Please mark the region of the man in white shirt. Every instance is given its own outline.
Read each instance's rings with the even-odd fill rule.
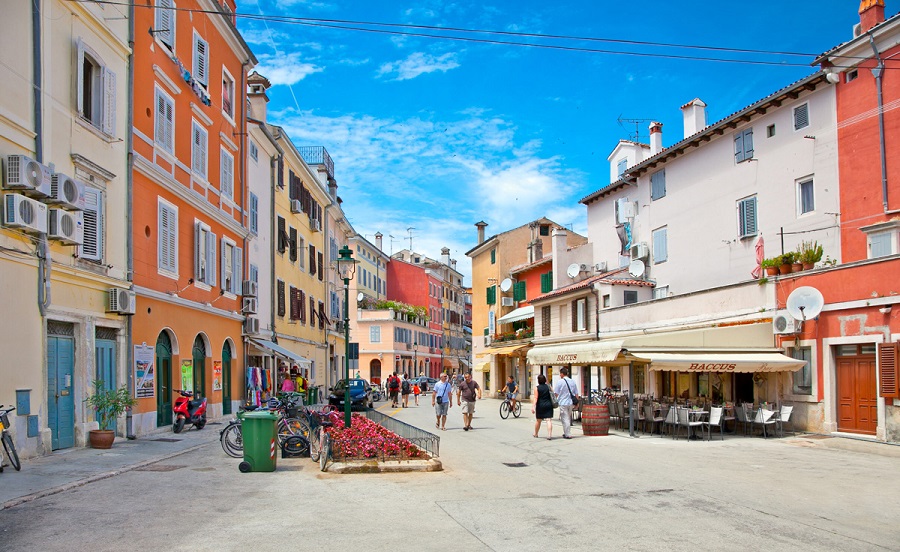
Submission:
[[[572,419],[573,397],[578,395],[578,391],[576,383],[569,377],[570,372],[568,367],[561,367],[560,372],[561,377],[553,384],[553,392],[557,395],[557,399],[559,404],[559,415],[563,428],[563,439],[571,439],[570,431]]]
[[[449,408],[452,406],[452,387],[449,381],[446,373],[441,373],[439,382],[434,385],[432,396],[432,405],[435,409],[436,417],[436,427],[444,431]]]

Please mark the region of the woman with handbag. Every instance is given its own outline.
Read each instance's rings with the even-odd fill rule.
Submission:
[[[542,422],[546,419],[548,430],[548,440],[552,440],[553,397],[551,388],[547,383],[546,377],[542,374],[538,376],[538,384],[534,389],[532,396],[532,412],[536,417],[533,437],[537,438]]]

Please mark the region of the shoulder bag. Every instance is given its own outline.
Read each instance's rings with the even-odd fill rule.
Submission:
[[[554,409],[559,407],[559,405],[557,397],[552,388],[548,385],[547,384],[549,394],[551,399],[552,407]]]
[[[577,407],[578,405],[579,400],[577,396],[573,393],[571,387],[568,382],[569,381],[563,380],[565,382],[568,389],[569,390],[572,403],[573,407]]]

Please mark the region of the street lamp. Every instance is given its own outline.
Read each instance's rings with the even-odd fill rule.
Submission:
[[[412,372],[413,374],[413,378],[421,374],[418,373],[417,354],[417,341],[414,337],[413,349],[414,353],[414,363]]]
[[[345,413],[344,424],[347,428],[351,427],[351,408],[349,363],[350,347],[349,324],[349,283],[355,273],[356,265],[358,261],[352,258],[352,250],[346,245],[339,250],[339,258],[335,260],[336,268],[340,278],[344,281],[344,315],[343,320],[344,324],[345,342],[344,374],[346,384],[344,401]]]

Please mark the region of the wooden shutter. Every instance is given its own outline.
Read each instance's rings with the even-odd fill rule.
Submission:
[[[208,85],[208,43],[199,36],[195,34],[194,39],[193,62],[194,60],[193,71],[193,75],[196,80],[205,86]]]
[[[879,384],[880,396],[887,398],[896,398],[900,397],[900,381],[898,381],[898,371],[897,362],[900,355],[900,343],[896,342],[882,343],[878,345],[880,379]]]
[[[177,273],[177,241],[178,237],[177,230],[177,212],[165,205],[159,204],[159,218],[158,222],[159,232],[158,265],[159,269],[166,270],[173,273]]]
[[[106,135],[113,136],[115,133],[116,93],[116,74],[105,66],[102,70],[102,101],[103,99],[102,112],[101,129]]]
[[[752,128],[744,131],[743,136],[743,143],[744,159],[750,159],[754,156],[753,137],[753,133]]]
[[[243,263],[243,249],[235,246],[233,252],[233,264],[232,273],[233,277],[232,284],[232,293],[238,295],[242,293]]]
[[[196,122],[193,124],[192,141],[192,170],[205,179],[207,175],[207,142],[208,136],[205,130],[203,129]]]
[[[205,282],[205,269],[207,261],[206,254],[206,243],[202,225],[200,222],[195,222],[194,265],[194,279],[198,282]]]
[[[316,325],[316,306],[314,297],[309,296],[309,323],[311,327]]]
[[[299,319],[299,290],[291,286],[289,289],[289,319],[293,321]]]
[[[305,309],[306,294],[301,289],[299,292],[298,302],[299,314],[299,319],[301,323],[306,323],[306,307]]]
[[[285,305],[285,282],[281,280],[277,280],[277,316],[284,317],[286,312]]]
[[[211,287],[216,285],[217,245],[216,235],[208,231],[207,236],[207,282]],[[224,271],[224,264],[223,266],[223,273]],[[223,246],[223,252],[224,250],[224,244]]]
[[[289,230],[289,238],[288,242],[289,252],[289,258],[292,262],[296,261],[298,256],[297,245],[297,230],[292,227]]]
[[[793,112],[794,118],[794,129],[799,130],[808,126],[809,124],[809,119],[808,104],[804,104],[795,108]]]
[[[286,233],[285,228],[286,224],[284,218],[279,216],[277,219],[277,229],[278,233],[277,242],[277,249],[279,253],[284,253],[287,245]]]
[[[317,270],[316,261],[316,250],[314,246],[310,244],[309,247],[309,274],[316,274]]]
[[[743,132],[736,132],[734,139],[734,148],[735,162],[740,162],[745,159],[744,154],[743,136]]]
[[[571,312],[571,328],[572,332],[577,332],[577,306],[578,300],[572,301],[570,310]]]
[[[542,336],[547,336],[551,335],[551,306],[546,306],[541,308],[542,324]]]
[[[740,229],[742,237],[752,236],[757,234],[757,220],[756,197],[752,197],[741,201],[739,205],[739,211],[741,227]]]
[[[222,246],[222,250],[221,265],[222,269],[221,286],[222,291],[230,291],[233,283],[233,245],[226,242],[223,237]]]
[[[84,116],[84,77],[84,52],[85,54],[84,46],[80,38],[76,47],[76,80],[75,84],[76,90],[76,108],[79,115]]]
[[[157,0],[156,19],[155,24],[154,33],[157,38],[171,49],[174,45],[175,27],[175,17],[172,0]]]
[[[234,160],[232,156],[223,149],[221,151],[220,176],[220,190],[222,195],[227,197],[232,200],[234,196],[233,188],[234,186]]]
[[[258,233],[258,198],[259,197],[252,193],[250,195],[250,229],[254,234]]]
[[[584,321],[585,331],[590,331],[590,313],[593,311],[589,308],[591,296],[587,296],[584,300],[584,311],[583,315],[584,317]]]
[[[651,199],[655,200],[663,197],[666,195],[665,174],[665,169],[663,169],[651,175]]]
[[[324,279],[324,256],[322,252],[317,252],[317,263],[318,261],[317,272],[318,280],[323,281]]]
[[[103,199],[102,192],[93,188],[86,187],[84,196],[83,223],[84,227],[83,234],[83,242],[79,247],[79,256],[84,259],[94,260],[98,261],[102,259],[103,231]]]

